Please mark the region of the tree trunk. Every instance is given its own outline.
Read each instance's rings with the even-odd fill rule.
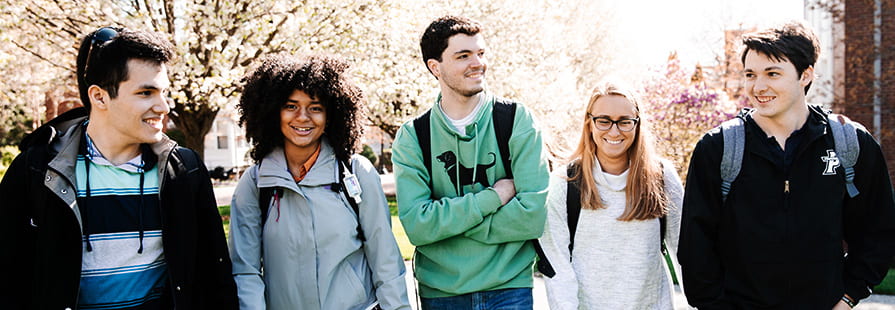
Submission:
[[[181,130],[184,136],[184,146],[197,152],[200,158],[204,160],[204,143],[206,134],[210,131],[219,109],[210,107],[209,104],[189,104],[191,110],[186,110],[186,105],[177,103],[174,108],[171,117],[178,129]]]

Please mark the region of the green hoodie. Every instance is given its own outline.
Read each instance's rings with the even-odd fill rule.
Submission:
[[[498,148],[492,121],[493,96],[485,93],[486,99],[473,124],[467,126],[465,135],[460,135],[442,112],[439,101],[432,109],[430,117],[432,177],[428,175],[412,121],[405,123],[397,133],[393,146],[393,159],[400,219],[411,242],[416,246],[414,271],[419,282],[419,295],[428,298],[444,297],[498,289],[532,287],[532,265],[536,255],[530,240],[541,236],[546,218],[545,199],[549,180],[546,157],[543,151],[540,130],[535,127],[530,113],[522,104],[517,104],[512,135],[509,142],[510,157],[517,195],[502,207],[498,194],[490,186],[506,176]],[[434,191],[430,192],[430,182]]]

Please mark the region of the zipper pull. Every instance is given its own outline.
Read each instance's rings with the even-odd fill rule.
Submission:
[[[785,180],[784,187],[784,193],[788,193],[787,194],[791,191],[790,190],[789,180]]]

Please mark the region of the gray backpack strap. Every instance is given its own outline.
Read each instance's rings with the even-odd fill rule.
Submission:
[[[852,121],[845,116],[840,114],[830,114],[828,117],[831,130],[833,135],[835,152],[838,159],[845,172],[846,189],[852,198],[858,195],[859,191],[854,183],[854,167],[860,152],[860,148],[857,135],[857,129],[867,130],[861,124]]]
[[[745,134],[744,123],[741,118],[737,117],[724,122],[720,126],[724,144],[720,171],[722,182],[721,187],[722,203],[725,201],[729,193],[733,182],[739,174],[742,164],[745,142]]]

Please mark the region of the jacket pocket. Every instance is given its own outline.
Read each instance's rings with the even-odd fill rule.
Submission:
[[[344,309],[349,309],[354,308],[367,300],[367,293],[364,285],[359,277],[350,265],[346,263],[338,270],[335,281],[330,286],[329,299],[336,300],[335,304],[342,305],[335,308]]]

